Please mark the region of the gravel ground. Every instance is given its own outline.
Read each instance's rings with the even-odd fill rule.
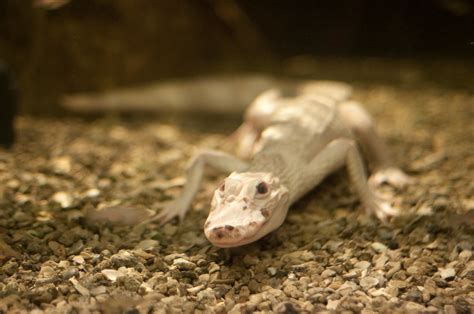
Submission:
[[[256,243],[238,249],[216,249],[206,241],[202,229],[212,191],[222,177],[217,174],[210,175],[192,210],[182,223],[156,224],[140,224],[160,208],[160,204],[178,195],[187,159],[198,147],[217,148],[235,123],[214,125],[204,120],[172,122],[141,118],[124,121],[115,116],[90,122],[74,119],[18,119],[19,142],[11,152],[0,151],[0,312],[40,311],[63,313],[104,312],[149,313],[196,312],[237,313],[258,311],[286,313],[327,311],[380,312],[471,313],[474,308],[473,214],[474,210],[474,95],[465,91],[428,86],[414,88],[385,85],[358,85],[356,95],[373,114],[397,161],[414,179],[414,184],[398,192],[397,201],[404,210],[404,214],[389,227],[363,215],[363,210],[351,190],[344,171],[335,174],[293,207],[281,228]],[[112,225],[104,220],[115,220]]]

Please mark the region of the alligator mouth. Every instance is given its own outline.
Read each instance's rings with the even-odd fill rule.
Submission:
[[[259,224],[255,223],[255,226],[241,226],[233,227],[226,225],[218,227],[206,228],[205,231],[205,236],[214,246],[222,248],[236,247],[250,243],[258,239],[257,236],[258,232],[263,226],[267,222],[264,222]]]

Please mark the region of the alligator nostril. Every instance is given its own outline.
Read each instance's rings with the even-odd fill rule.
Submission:
[[[230,231],[234,229],[234,227],[230,225],[225,225],[225,229]]]
[[[270,215],[269,211],[265,208],[262,208],[261,210],[261,214],[266,218],[268,218]]]
[[[212,230],[219,239],[223,238],[225,234],[223,230],[225,228],[221,227],[216,227]]]

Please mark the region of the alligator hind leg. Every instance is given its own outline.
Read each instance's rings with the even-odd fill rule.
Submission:
[[[244,121],[240,127],[231,135],[230,142],[237,145],[237,155],[243,159],[250,159],[258,149],[258,145],[262,131],[268,126],[275,111],[280,105],[280,91],[276,89],[270,89],[259,95],[249,106],[244,115]]]
[[[235,132],[231,134],[227,140],[226,144],[234,146],[237,145],[237,151],[236,153],[240,158],[249,160],[251,158],[255,149],[255,147],[260,137],[261,132],[256,129],[254,125],[250,122],[244,121],[240,126]]]

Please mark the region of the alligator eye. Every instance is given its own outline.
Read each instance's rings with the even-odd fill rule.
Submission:
[[[220,185],[219,190],[219,191],[224,192],[225,190],[225,182],[224,182]]]
[[[268,185],[264,182],[262,182],[258,184],[256,188],[258,193],[261,194],[266,194],[268,191]]]

